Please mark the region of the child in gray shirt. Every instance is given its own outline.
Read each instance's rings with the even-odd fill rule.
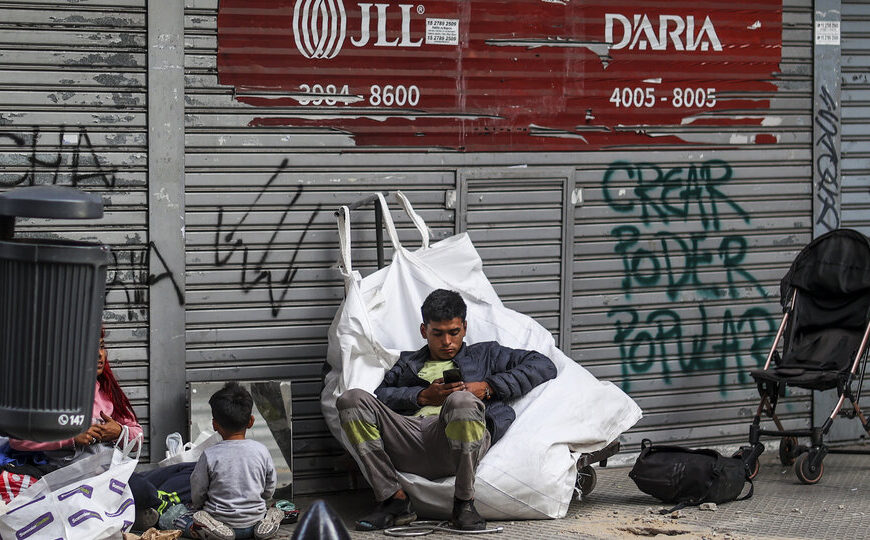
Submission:
[[[252,415],[253,399],[248,391],[235,382],[230,382],[209,398],[213,419],[213,427],[223,437],[222,441],[206,449],[197,463],[190,478],[193,508],[202,508],[192,515],[192,523],[185,530],[185,534],[203,539],[229,540],[253,538],[258,540],[270,538],[277,533],[284,512],[276,508],[266,508],[266,502],[274,493],[276,485],[276,474],[272,458],[265,446],[256,441],[245,439],[246,431],[253,425],[254,419]]]

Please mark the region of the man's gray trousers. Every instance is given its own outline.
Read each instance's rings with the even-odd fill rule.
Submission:
[[[474,498],[474,479],[477,465],[490,446],[490,435],[486,428],[483,402],[468,391],[453,392],[447,397],[438,416],[416,417],[404,416],[393,411],[371,394],[361,389],[349,389],[338,398],[337,405],[342,428],[357,454],[378,501],[386,500],[400,489],[397,470],[433,479],[456,475],[454,497],[466,500]]]

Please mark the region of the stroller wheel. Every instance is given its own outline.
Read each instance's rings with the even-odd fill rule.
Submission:
[[[811,485],[819,482],[822,477],[824,470],[823,462],[819,464],[814,470],[810,470],[810,453],[803,453],[798,456],[794,464],[795,473],[800,482]]]
[[[579,488],[583,496],[588,496],[595,489],[597,482],[597,474],[594,468],[590,465],[587,465],[579,469],[576,482],[576,487]]]
[[[796,437],[784,437],[780,440],[779,451],[779,457],[782,465],[789,466],[793,464],[798,453],[798,442]]]

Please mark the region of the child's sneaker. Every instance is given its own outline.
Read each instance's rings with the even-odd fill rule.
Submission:
[[[192,524],[192,516],[193,512],[188,509],[187,505],[183,504],[175,504],[167,508],[160,516],[157,523],[157,528],[161,530],[179,529],[184,530]]]
[[[142,509],[137,509],[135,513],[135,520],[131,529],[138,531],[144,531],[156,525],[160,516],[157,509],[153,508],[146,508]]]
[[[276,534],[279,528],[281,522],[284,516],[284,511],[278,508],[272,507],[267,510],[265,517],[256,525],[253,535],[256,540],[264,540],[270,538]]]
[[[193,514],[193,523],[192,530],[195,531],[199,538],[203,540],[235,540],[235,533],[229,526],[220,521],[215,518],[205,510],[199,510]]]

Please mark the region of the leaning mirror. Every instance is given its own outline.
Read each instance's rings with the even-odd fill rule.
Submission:
[[[254,400],[253,415],[255,419],[253,426],[245,436],[264,444],[272,456],[277,471],[277,486],[274,498],[292,500],[292,431],[291,386],[289,381],[236,381],[250,392]],[[208,401],[212,394],[224,386],[224,382],[191,382],[190,387],[190,440],[195,440],[204,431],[213,432],[211,410]]]

